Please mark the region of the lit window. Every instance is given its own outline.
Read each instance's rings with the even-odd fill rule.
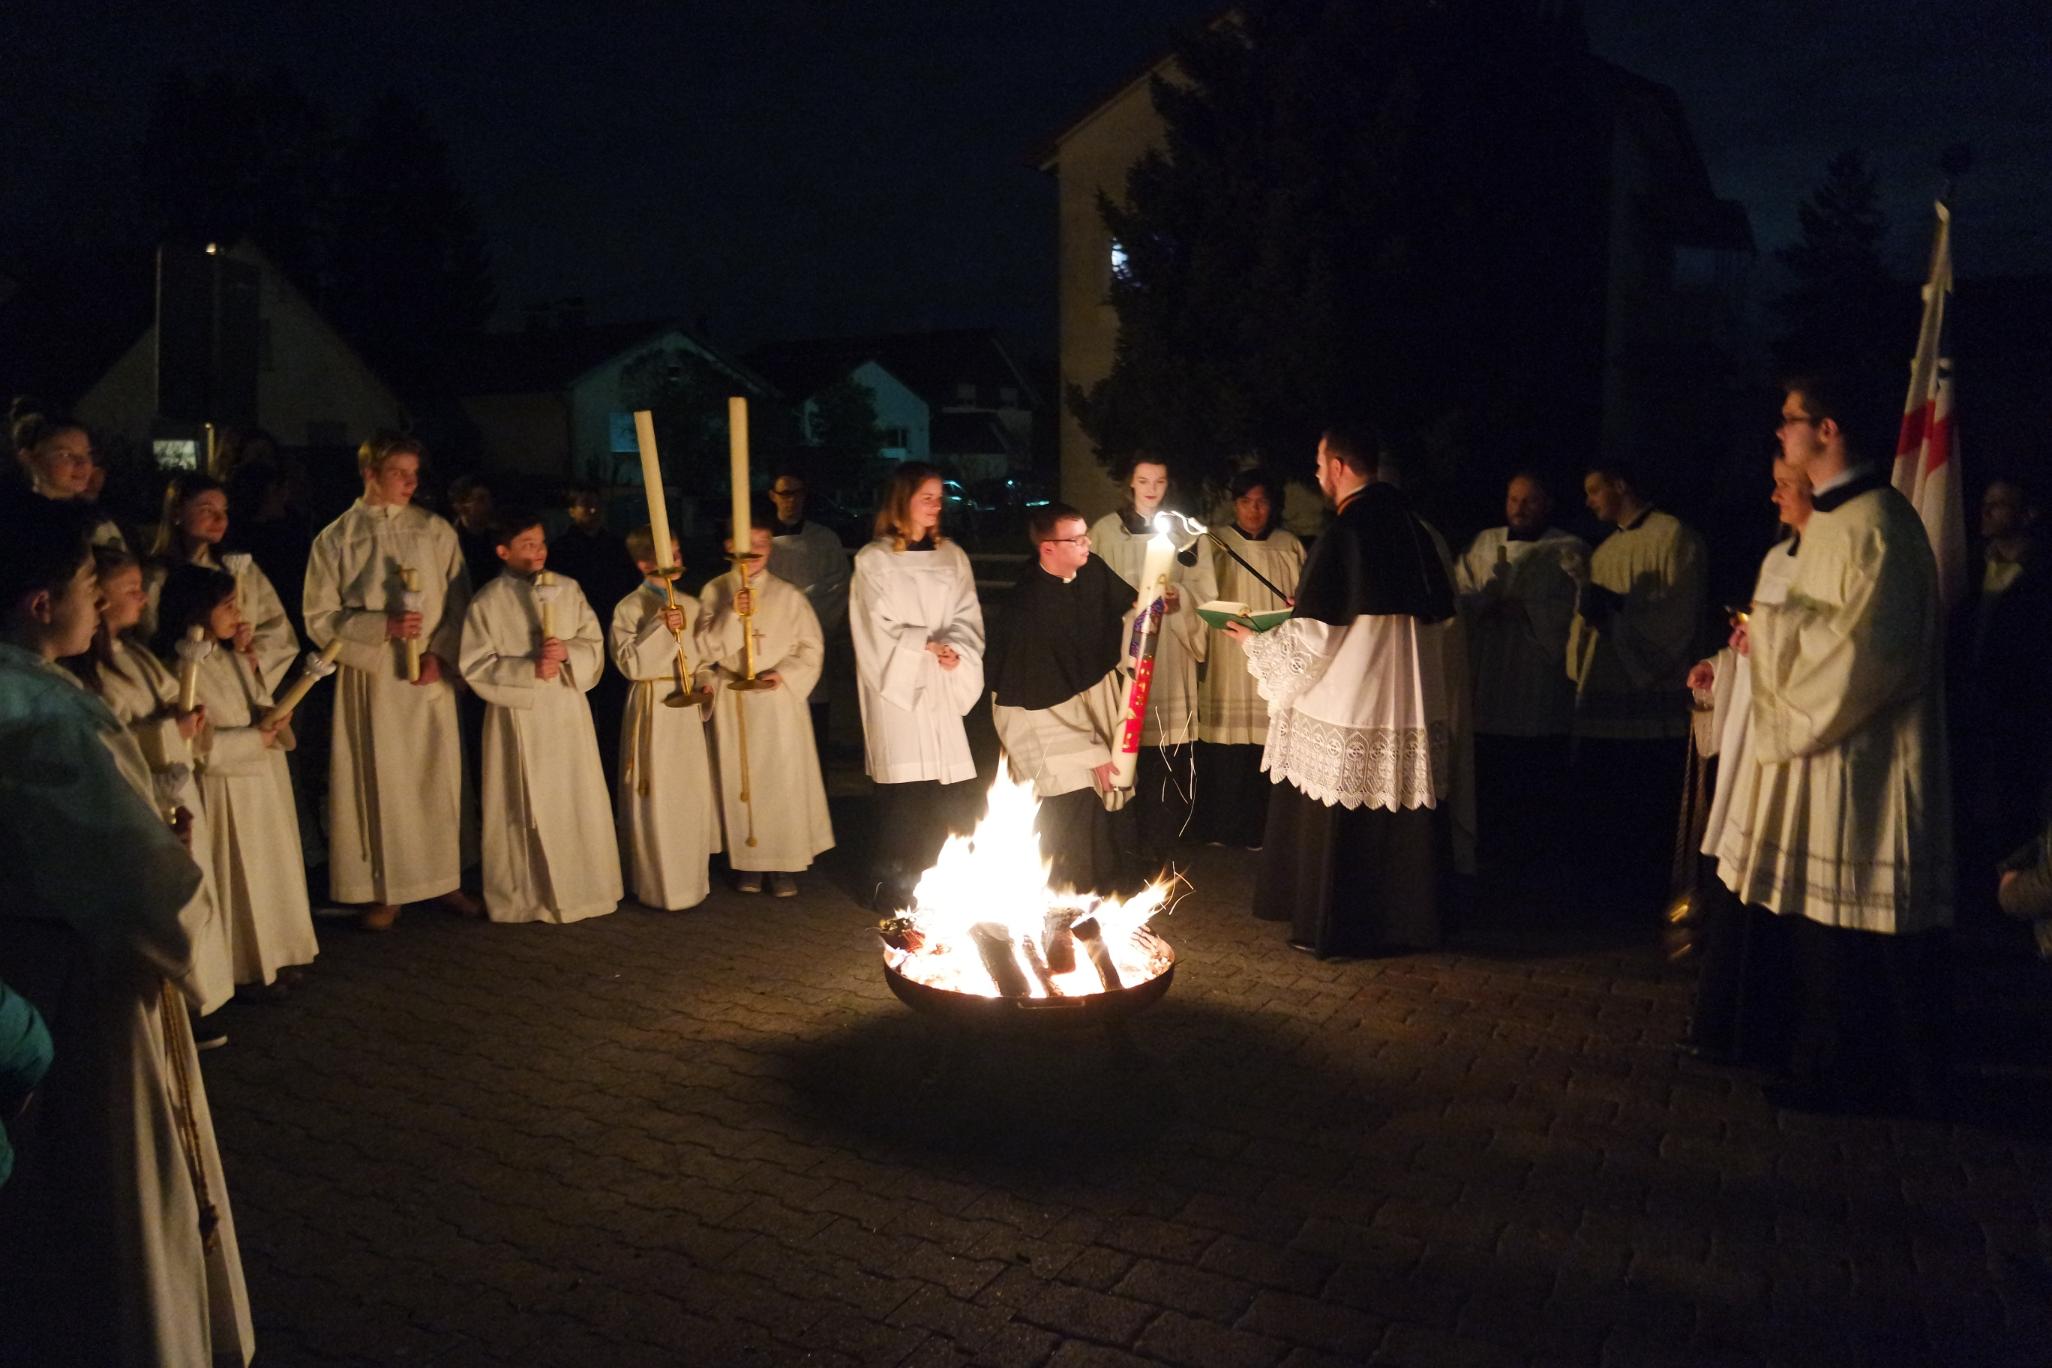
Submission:
[[[1122,243],[1113,238],[1109,248],[1109,260],[1112,279],[1122,283],[1130,279],[1130,271],[1128,254]]]

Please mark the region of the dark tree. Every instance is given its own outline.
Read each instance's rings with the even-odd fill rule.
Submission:
[[[832,492],[865,504],[881,484],[893,463],[879,455],[888,438],[879,424],[874,391],[852,378],[844,378],[815,394],[806,440],[814,449],[812,467]]]
[[[1104,220],[1125,256],[1109,292],[1122,328],[1111,376],[1069,400],[1105,458],[1150,448],[1213,480],[1248,455],[1295,469],[1306,461],[1321,421],[1348,414],[1375,420],[1406,450],[1420,483],[1459,477],[1463,461],[1550,441],[1587,450],[1594,437],[1594,412],[1564,411],[1563,395],[1589,393],[1602,342],[1602,195],[1609,122],[1578,27],[1544,7],[1483,0],[1280,0],[1185,41],[1177,55],[1187,83],[1156,80],[1153,99],[1167,126],[1163,147],[1132,167],[1123,204],[1104,203]]]
[[[316,300],[325,292],[328,241],[332,227],[335,140],[329,116],[281,72],[252,77],[221,71],[202,78],[172,74],[161,83],[153,105],[140,160],[142,210],[151,245],[164,241],[193,245],[213,241],[228,245],[247,237]]]
[[[338,170],[329,308],[337,323],[372,363],[407,394],[436,395],[446,383],[441,363],[454,345],[481,332],[497,304],[486,242],[472,202],[454,174],[447,149],[419,106],[403,95],[390,92],[372,107],[359,131],[343,145]]]
[[[732,383],[696,353],[682,348],[656,347],[630,360],[623,369],[620,382],[620,408],[629,411],[645,409],[651,412],[667,481],[706,491],[724,485],[728,447],[726,400]]]
[[[1906,309],[1905,298],[1914,303],[1914,291],[1892,279],[1880,255],[1888,224],[1879,204],[1877,177],[1862,151],[1846,150],[1832,158],[1821,184],[1798,207],[1801,237],[1775,254],[1791,274],[1791,288],[1772,302],[1783,328],[1775,344],[1775,359],[1784,371],[1839,368],[1866,372],[1903,363],[1913,339],[1913,312]]]

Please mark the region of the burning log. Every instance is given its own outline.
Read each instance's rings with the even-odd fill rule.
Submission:
[[[1045,915],[1042,939],[1047,965],[1054,974],[1068,974],[1076,968],[1076,961],[1073,925],[1081,913],[1077,908],[1052,908]]]
[[[1082,942],[1107,991],[1120,991],[1124,986],[1114,955],[1104,941],[1101,928],[1097,920],[1093,917],[1073,927],[1074,939]]]
[[[926,938],[910,917],[893,917],[882,920],[876,928],[877,933],[884,942],[894,948],[909,953],[917,953],[926,943]]]
[[[1061,995],[1055,987],[1049,965],[1039,944],[1029,937],[1016,942],[1032,973],[1041,986],[1046,996],[1053,997]]]
[[[1014,954],[1014,943],[1007,929],[1002,924],[985,922],[970,927],[970,934],[985,967],[990,974],[1001,997],[1025,997],[1031,995],[1028,981],[1019,967]]]

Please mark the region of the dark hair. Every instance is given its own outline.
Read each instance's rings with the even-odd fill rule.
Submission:
[[[1382,435],[1371,425],[1350,420],[1327,425],[1321,435],[1329,456],[1338,460],[1356,475],[1373,478],[1384,458]]]
[[[560,485],[559,492],[561,507],[570,508],[582,497],[590,496],[596,499],[600,492],[597,485],[587,480],[572,480]]]
[[[1236,501],[1258,488],[1266,491],[1271,506],[1268,527],[1272,528],[1279,524],[1283,513],[1285,494],[1283,488],[1269,471],[1262,467],[1253,467],[1236,472],[1228,482],[1227,491],[1230,499]]]
[[[1053,539],[1060,524],[1068,519],[1083,520],[1080,511],[1069,505],[1058,501],[1049,503],[1033,511],[1027,522],[1027,534],[1029,542],[1036,547],[1042,542]]]
[[[1782,381],[1785,392],[1799,396],[1804,414],[1815,422],[1834,421],[1839,428],[1848,454],[1857,459],[1880,455],[1884,443],[1892,442],[1901,414],[1867,375],[1826,371],[1793,374]]]
[[[228,491],[221,481],[201,472],[186,472],[175,476],[166,484],[162,505],[161,519],[149,552],[152,557],[184,559],[191,551],[177,522],[184,507],[194,497],[207,492],[219,492],[228,498]]]
[[[751,526],[767,530],[775,527],[777,519],[774,504],[766,494],[756,493],[751,495],[749,502]],[[720,521],[722,539],[731,539],[734,534],[732,514]],[[736,547],[737,551],[745,553],[748,548]]]
[[[543,525],[544,519],[538,511],[529,507],[516,505],[508,507],[496,514],[493,523],[494,546],[504,547],[526,530]]]
[[[59,662],[97,695],[102,692],[101,669],[112,661],[114,635],[110,630],[103,614],[88,651],[80,655],[64,658]],[[111,576],[129,569],[141,570],[141,561],[125,549],[112,545],[94,545],[91,549],[96,578],[104,585]],[[136,628],[123,629],[123,635],[132,635]]]
[[[1644,492],[1633,467],[1625,462],[1598,460],[1586,466],[1585,475],[1596,475],[1611,483],[1620,485],[1634,494],[1643,496]]]
[[[481,476],[474,474],[460,475],[450,482],[447,491],[449,501],[453,504],[467,498],[472,494],[481,490],[489,495],[491,491],[488,484]]]
[[[923,462],[907,461],[894,468],[886,483],[873,526],[873,536],[890,540],[894,551],[902,551],[911,538],[912,526],[909,504],[911,499],[927,480],[943,480],[942,472],[936,467]],[[934,533],[936,546],[942,541],[937,521]]]
[[[90,554],[88,536],[98,521],[88,505],[43,500],[24,491],[8,490],[0,500],[0,622],[10,621],[22,600],[40,591],[60,596]]]
[[[170,567],[159,597],[156,627],[149,644],[153,653],[168,663],[175,659],[176,644],[193,625],[205,625],[206,620],[221,603],[233,597],[238,589],[235,579],[225,572],[189,563]]]

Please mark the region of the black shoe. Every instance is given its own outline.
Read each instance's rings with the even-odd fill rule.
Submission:
[[[1291,938],[1286,941],[1287,946],[1295,951],[1310,955],[1321,960],[1326,957],[1313,943]]]
[[[193,1017],[190,1023],[196,1049],[200,1051],[212,1050],[226,1045],[229,1039],[227,1031],[219,1022],[205,1018]]]

